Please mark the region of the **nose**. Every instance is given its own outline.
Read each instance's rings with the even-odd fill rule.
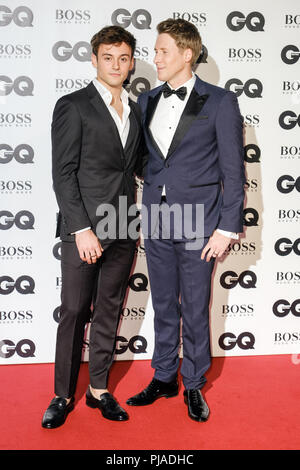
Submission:
[[[119,63],[117,59],[116,58],[113,62],[113,69],[118,70],[119,68]]]

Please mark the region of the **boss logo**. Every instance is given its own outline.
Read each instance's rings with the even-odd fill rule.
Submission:
[[[131,308],[123,308],[122,311],[122,316],[126,319],[130,317],[132,319],[143,319],[145,316],[145,308],[143,307],[133,307]]]
[[[287,81],[283,81],[283,92],[298,92],[300,89],[300,81],[298,80],[293,82]]]
[[[300,218],[300,210],[288,209],[279,209],[278,216],[280,222],[282,220],[293,221],[293,220],[298,221]]]
[[[13,148],[6,144],[0,144],[0,164],[3,163],[3,164],[8,163],[14,159],[19,163],[24,164],[33,163],[34,153],[33,148],[29,145],[25,144],[21,144]]]
[[[286,130],[290,130],[294,128],[298,125],[300,128],[300,114],[298,115],[294,112],[289,110],[284,112],[279,116],[279,124],[282,128]]]
[[[12,11],[11,9],[4,5],[0,5],[0,26],[5,26],[9,25],[13,21],[17,26],[24,27],[33,27],[33,14],[29,7],[24,6],[20,6],[16,8]]]
[[[0,57],[9,57],[9,58],[13,56],[20,58],[26,58],[30,57],[31,53],[31,46],[27,44],[19,44],[15,45],[11,44],[0,44]]]
[[[278,342],[282,343],[286,343],[290,342],[294,343],[299,341],[300,339],[300,333],[296,332],[283,332],[285,333],[277,332],[279,333],[275,333],[274,339],[275,343],[279,343]]]
[[[15,224],[17,228],[23,230],[27,230],[34,229],[34,224],[35,220],[33,214],[27,210],[19,211],[15,216],[9,211],[4,210],[0,212],[0,230],[7,230],[11,228]]]
[[[261,60],[262,56],[262,52],[261,49],[257,48],[258,49],[248,48],[249,49],[242,48],[238,49],[234,48],[229,48],[228,51],[228,59],[234,61],[234,60],[239,61],[244,59],[252,61],[254,60],[256,61]]]
[[[247,179],[245,183],[245,190],[250,191],[257,191],[258,185],[258,180],[255,178],[251,178],[253,179]]]
[[[142,59],[148,58],[149,54],[149,50],[147,46],[143,46],[141,47],[137,46],[134,53],[134,57],[137,59],[140,58],[144,58]]]
[[[61,247],[62,243],[60,242],[59,242],[55,244],[52,251],[53,255],[56,259],[60,261],[61,259]]]
[[[277,181],[276,185],[279,192],[286,194],[292,192],[295,188],[299,193],[300,191],[300,176],[295,179],[290,175],[282,175]]]
[[[241,12],[237,11],[233,11],[227,16],[226,23],[228,28],[233,31],[239,31],[243,29],[245,25],[250,31],[255,32],[259,32],[264,31],[265,19],[263,15],[259,12],[254,11],[250,13],[246,16]]]
[[[30,113],[19,113],[15,114],[11,113],[3,114],[5,113],[0,113],[0,126],[3,127],[9,127],[13,125],[14,125],[18,127],[22,126],[27,127],[31,126],[32,118]]]
[[[252,115],[250,114],[246,114],[248,115],[242,116],[243,120],[244,123],[246,127],[259,127],[260,121],[260,116],[256,114]]]
[[[55,80],[56,86],[55,84],[56,91],[63,91],[78,90],[88,85],[90,81],[89,79],[76,79],[69,78],[65,79],[57,79]]]
[[[21,76],[17,77],[14,81],[9,77],[1,74],[0,79],[0,96],[4,96],[8,95],[13,91],[20,96],[33,96],[33,90],[34,86],[33,82],[29,77],[25,76]]]
[[[18,258],[31,257],[33,251],[31,246],[25,246],[27,247],[21,246],[10,246],[6,247],[4,246],[0,246],[0,255],[3,259],[4,257],[13,258],[13,257]]]
[[[299,59],[300,53],[300,51],[298,47],[294,45],[288,45],[284,47],[281,52],[281,58],[284,63],[291,65],[297,63]]]
[[[21,192],[21,193],[25,192],[26,193],[31,192],[32,188],[32,184],[31,181],[16,181],[12,180],[6,181],[0,180],[0,190],[2,193],[7,192],[5,193],[10,193],[14,192],[17,193]]]
[[[25,339],[21,340],[16,344],[12,341],[8,339],[3,339],[5,340],[0,341],[0,357],[7,359],[11,357],[16,353],[23,358],[35,357],[35,353],[36,347],[34,343],[29,339]]]
[[[147,345],[147,341],[145,337],[137,335],[138,336],[134,336],[128,341],[125,337],[121,336],[117,336],[116,338],[117,346],[115,350],[116,355],[117,354],[123,354],[129,349],[132,353],[137,354],[146,353]]]
[[[57,22],[69,22],[73,21],[81,23],[82,22],[86,23],[90,21],[91,17],[90,10],[73,10],[69,9],[67,10],[57,9],[55,13],[55,18]]]
[[[127,91],[132,93],[135,97],[137,97],[142,93],[147,92],[145,91],[150,91],[151,87],[149,80],[143,77],[136,77],[132,82],[132,83],[127,85],[126,88]]]
[[[256,249],[256,247],[255,242],[233,242],[235,243],[230,243],[226,251],[228,253],[234,254],[238,253],[245,254],[254,254]]]
[[[20,322],[29,321],[31,322],[33,318],[33,314],[31,310],[23,311],[25,310],[16,311],[13,310],[9,311],[0,311],[0,322],[13,322],[15,321]]]
[[[225,89],[229,91],[233,91],[236,95],[237,96],[239,96],[244,92],[247,97],[252,98],[261,98],[262,96],[263,87],[262,83],[258,80],[253,78],[246,81],[244,85],[240,79],[234,78],[229,80],[228,80],[225,85]]]
[[[146,29],[150,29],[151,22],[152,20],[151,15],[148,11],[143,9],[139,9],[135,11],[131,14],[127,9],[121,8],[116,10],[112,13],[111,20],[112,24],[126,28],[132,24],[136,29],[142,30]]]
[[[291,312],[294,316],[299,317],[300,317],[300,299],[296,299],[291,305],[287,300],[283,299],[281,299],[274,303],[274,304],[272,309],[274,314],[274,315],[281,318],[286,316]]]
[[[300,14],[295,15],[287,14],[285,16],[285,25],[290,27],[292,25],[293,27],[298,26],[300,26]]]
[[[173,12],[173,19],[178,19],[180,18],[197,25],[200,26],[206,25],[207,18],[206,17],[207,14],[204,12],[199,13],[197,12]]]
[[[52,50],[52,54],[55,59],[59,61],[66,61],[73,57],[78,61],[83,62],[90,61],[91,57],[91,45],[87,42],[81,41],[72,46],[69,42],[65,41],[59,41],[54,44]]]
[[[254,310],[254,308],[253,304],[247,304],[249,305],[243,304],[239,305],[235,304],[233,305],[223,305],[222,308],[222,314],[226,315],[231,314],[253,314]]]
[[[292,281],[296,283],[300,281],[300,271],[296,271],[294,272],[288,271],[290,272],[277,272],[276,275],[276,282],[284,282],[282,283],[288,282],[286,283],[292,282]]]
[[[258,226],[259,215],[257,211],[253,208],[245,208],[243,212],[243,223],[244,225],[249,227],[254,226]]]
[[[30,294],[34,294],[35,282],[30,276],[24,275],[19,277],[16,281],[9,276],[0,276],[0,295],[8,295],[12,293],[15,288],[17,292],[25,295]]]
[[[136,273],[129,278],[129,280],[128,284],[131,289],[136,292],[147,291],[148,281],[147,276],[141,273]]]
[[[220,279],[220,283],[223,288],[227,289],[231,289],[235,287],[239,284],[243,288],[248,289],[252,288],[256,288],[256,284],[257,280],[256,274],[252,271],[246,270],[239,275],[233,271],[226,271],[221,275]]]
[[[289,255],[292,251],[297,255],[299,256],[300,254],[300,238],[296,239],[293,243],[289,238],[279,238],[281,239],[277,240],[274,246],[275,252],[280,256],[285,256]]]
[[[289,158],[292,157],[300,157],[300,147],[294,146],[289,146],[291,147],[285,146],[281,146],[280,153],[281,156]]]
[[[233,333],[228,332],[221,335],[218,341],[220,348],[227,351],[232,349],[237,345],[240,349],[245,350],[254,349],[255,339],[254,335],[253,334],[249,332],[245,332],[241,333],[237,338]]]

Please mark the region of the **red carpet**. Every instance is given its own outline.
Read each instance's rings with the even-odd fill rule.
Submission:
[[[43,412],[52,398],[53,376],[53,364],[0,366],[1,385],[0,394],[1,411],[0,428],[0,449],[20,450],[89,449],[123,450],[128,449],[176,450],[215,449],[300,449],[300,364],[294,364],[290,355],[248,357],[214,358],[211,369],[207,375],[208,382],[203,391],[211,410],[210,419],[205,423],[197,423],[188,418],[182,395],[183,391],[182,383],[179,396],[171,399],[162,398],[150,406],[139,408],[132,408],[125,404],[126,398],[141,390],[151,380],[153,372],[150,366],[150,361],[138,361],[114,362],[110,379],[110,389],[130,414],[130,421],[121,423],[109,422],[103,418],[99,411],[88,408],[85,404],[85,390],[88,383],[87,363],[82,365],[77,389],[75,410],[70,414],[63,427],[52,430],[45,430],[40,425]]]

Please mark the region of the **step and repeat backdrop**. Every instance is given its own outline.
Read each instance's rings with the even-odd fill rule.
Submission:
[[[58,209],[52,188],[50,127],[54,105],[61,96],[86,86],[96,75],[90,61],[90,40],[93,34],[108,24],[122,25],[137,37],[136,66],[126,86],[133,101],[141,93],[158,85],[153,59],[157,23],[166,18],[183,18],[195,24],[203,39],[202,61],[194,69],[200,78],[236,93],[244,120],[244,154],[247,179],[244,215],[244,233],[239,240],[231,243],[225,258],[215,269],[211,305],[211,339],[213,356],[235,356],[298,353],[300,349],[300,233],[299,229],[300,153],[300,5],[298,0],[274,1],[213,0],[209,2],[166,0],[157,4],[135,0],[102,2],[95,0],[54,0],[47,2],[35,0],[0,0],[0,301],[0,364],[54,362],[56,331],[60,314],[61,273],[60,268],[60,241],[54,237]],[[137,249],[118,333],[116,359],[150,359],[153,351],[153,313],[143,239]],[[87,360],[89,351],[89,324],[87,324],[82,360]],[[137,179],[137,198],[141,201],[143,182]]]

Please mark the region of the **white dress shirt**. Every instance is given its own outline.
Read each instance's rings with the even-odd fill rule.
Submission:
[[[99,93],[111,115],[115,123],[119,133],[123,148],[124,148],[128,137],[130,127],[130,123],[129,116],[131,109],[128,102],[129,95],[127,91],[123,88],[120,96],[123,106],[123,114],[121,119],[115,108],[111,105],[112,99],[112,94],[103,84],[99,82],[97,78],[93,78],[93,83],[95,87]],[[80,233],[84,231],[88,230],[92,227],[86,227],[71,234]]]
[[[180,120],[181,116],[189,98],[191,92],[195,84],[196,78],[195,74],[192,71],[192,77],[186,82],[181,85],[176,90],[182,87],[186,87],[187,91],[184,100],[179,99],[177,95],[173,94],[166,98],[162,94],[157,105],[155,112],[150,124],[150,130],[165,159],[166,157],[175,132]],[[229,232],[217,228],[217,231],[228,237],[238,239],[238,234]],[[166,195],[165,184],[162,191],[162,195]],[[169,87],[172,89],[174,88],[168,83]]]

